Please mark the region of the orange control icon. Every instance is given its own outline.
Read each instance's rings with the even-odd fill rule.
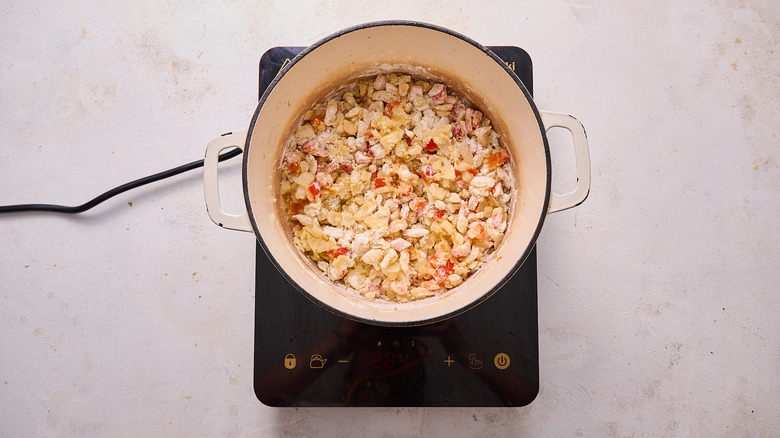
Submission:
[[[494,364],[498,369],[503,370],[509,367],[510,363],[510,359],[508,355],[505,353],[498,353],[494,358]]]
[[[287,354],[285,357],[284,365],[286,369],[294,369],[296,366],[296,357],[292,354]]]

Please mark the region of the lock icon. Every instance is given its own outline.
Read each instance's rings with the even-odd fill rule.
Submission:
[[[311,356],[310,363],[310,368],[315,369],[319,369],[323,368],[325,363],[328,360],[323,358],[320,354],[314,354]]]
[[[287,354],[284,361],[284,365],[286,369],[294,369],[296,366],[296,357],[292,354]]]

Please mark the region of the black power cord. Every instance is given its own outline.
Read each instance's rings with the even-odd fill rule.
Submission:
[[[81,213],[90,209],[110,198],[129,190],[183,173],[204,166],[204,160],[198,160],[184,165],[132,181],[112,189],[79,206],[68,206],[48,204],[20,204],[16,205],[0,206],[0,214],[4,213],[25,212],[51,212],[69,214],[74,214]],[[220,162],[242,154],[241,148],[235,148],[219,155],[218,160]]]

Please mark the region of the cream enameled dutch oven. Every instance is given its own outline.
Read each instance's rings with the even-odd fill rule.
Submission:
[[[340,31],[308,47],[282,69],[261,98],[248,130],[235,131],[217,138],[208,145],[205,162],[205,185],[206,205],[212,221],[225,228],[253,232],[276,267],[296,288],[313,301],[336,314],[366,323],[390,326],[417,325],[440,321],[465,311],[486,299],[508,281],[532,250],[547,214],[579,205],[587,197],[590,185],[590,169],[587,139],[582,125],[574,118],[564,114],[539,111],[521,81],[498,57],[485,47],[466,37],[450,30],[424,23],[401,21],[390,21],[364,24]],[[513,191],[513,207],[504,240],[483,267],[458,287],[440,296],[409,303],[367,300],[328,279],[294,247],[288,233],[279,195],[282,151],[305,110],[331,92],[352,80],[384,71],[401,71],[438,79],[468,98],[490,118],[509,150],[517,184]],[[562,195],[551,192],[551,164],[546,131],[553,127],[563,127],[572,133],[576,163],[577,183],[574,191]],[[217,180],[218,153],[233,146],[243,148],[243,190],[247,211],[240,214],[225,213],[221,208]],[[262,291],[257,291],[257,299],[262,299]]]

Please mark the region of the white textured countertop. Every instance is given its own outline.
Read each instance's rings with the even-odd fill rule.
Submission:
[[[461,1],[332,2],[152,2],[3,2],[0,6],[0,204],[39,202],[77,205],[118,184],[203,157],[206,143],[223,132],[247,127],[256,103],[258,61],[264,50],[281,45],[307,45],[346,26],[381,19],[413,19],[450,27],[486,45],[514,45],[524,48],[534,61],[536,103],[543,109],[572,113],[586,126],[590,142],[593,177],[591,195],[581,207],[549,216],[538,243],[540,392],[533,404],[518,409],[272,409],[259,404],[252,391],[255,242],[250,234],[219,229],[206,216],[200,170],[129,192],[82,215],[22,214],[0,216],[0,404],[2,436],[619,436],[776,436],[780,427],[780,152],[780,8],[776,1],[697,1],[673,6],[653,1],[496,2],[492,8]],[[222,166],[223,195],[229,205],[241,207],[239,161]],[[567,187],[568,151],[564,137],[552,142],[556,188]]]

